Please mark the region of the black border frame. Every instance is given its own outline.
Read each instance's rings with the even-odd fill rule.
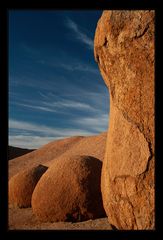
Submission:
[[[0,69],[1,78],[0,99],[0,162],[0,192],[1,190],[0,199],[0,236],[4,233],[4,239],[16,237],[21,239],[25,237],[46,237],[44,238],[53,237],[57,239],[63,238],[81,239],[85,238],[110,239],[137,239],[141,240],[152,239],[161,239],[161,214],[160,216],[161,208],[161,198],[160,191],[161,187],[160,186],[158,195],[158,186],[161,181],[160,178],[160,170],[159,161],[157,160],[157,156],[161,156],[157,148],[157,139],[161,139],[160,127],[162,122],[159,115],[160,111],[157,103],[160,102],[161,97],[158,68],[161,63],[159,57],[161,42],[161,0],[149,1],[151,0],[131,0],[127,1],[103,0],[90,0],[90,2],[84,0],[80,2],[81,1],[70,0],[65,2],[57,0],[52,2],[47,0],[44,2],[32,0],[34,1],[32,3],[28,1],[27,4],[17,1],[13,1],[10,3],[5,2],[6,6],[3,5],[0,9],[0,43],[1,47],[0,52],[1,56]],[[148,9],[155,10],[156,18],[155,24],[156,30],[155,39],[155,77],[157,81],[155,81],[155,112],[157,121],[155,123],[156,137],[156,168],[155,172],[157,172],[156,177],[156,193],[155,197],[156,201],[156,226],[155,230],[135,230],[137,231],[129,230],[85,230],[8,230],[8,164],[7,160],[8,134],[8,28],[7,11],[16,9],[17,10],[54,10],[102,10],[106,9],[113,10],[132,10],[130,9],[139,10],[143,10]],[[158,144],[160,150],[162,145]],[[159,131],[158,128],[158,123],[159,125]]]

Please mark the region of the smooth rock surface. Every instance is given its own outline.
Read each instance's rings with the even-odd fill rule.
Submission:
[[[110,223],[119,229],[154,229],[154,223],[155,214],[154,191],[155,188],[154,179],[154,85],[154,11],[117,11],[104,11],[97,25],[94,42],[94,54],[101,73],[110,93],[110,112],[109,125],[105,156],[102,169],[102,180],[101,187],[104,207]]]
[[[48,167],[42,165],[38,165],[38,166],[30,168],[24,169],[26,170],[21,171],[10,179],[9,184],[9,203],[12,205],[17,206],[21,208],[30,207],[31,205],[31,199],[33,191],[36,185],[40,178],[45,172],[48,168]]]
[[[84,221],[90,219],[98,218],[106,216],[103,206],[102,201],[100,185],[102,162],[96,158],[89,156],[85,156],[75,155],[71,156],[61,157],[55,160],[53,164],[39,181],[33,193],[32,198],[32,206],[33,212],[37,217],[40,221],[47,222],[69,221],[74,222]]]

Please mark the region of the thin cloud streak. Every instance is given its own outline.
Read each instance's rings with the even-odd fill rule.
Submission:
[[[76,39],[80,40],[79,41],[84,43],[89,49],[93,50],[94,46],[94,44],[93,40],[80,30],[79,29],[78,25],[73,21],[69,18],[67,18],[66,25],[69,29],[70,29],[75,33]]]
[[[50,103],[48,102],[43,102],[43,104],[48,106],[51,107],[58,109],[69,108],[80,110],[88,110],[93,111],[94,109],[95,108],[90,105],[85,103],[84,103],[76,101],[68,100],[64,100],[62,101],[58,101]]]
[[[50,60],[43,60],[45,61],[39,60],[38,61],[39,64],[48,66],[57,68],[61,68],[67,71],[72,71],[70,72],[76,71],[80,71],[85,73],[89,73],[98,74],[100,77],[100,70],[99,72],[98,68],[92,66],[87,64],[85,64],[81,61],[80,61],[77,59],[76,59],[72,61],[71,60],[71,65],[69,60],[68,58],[67,62],[64,60],[61,61],[63,62],[58,62],[58,58],[57,60],[52,59],[54,60],[48,61]]]
[[[27,104],[19,103],[14,104],[16,105],[29,108],[34,109],[40,111],[40,110],[43,111],[49,112],[53,112],[56,110],[52,109],[48,108],[49,107],[45,107],[34,105],[36,106]]]
[[[51,112],[58,112],[66,114],[66,110],[67,110],[69,114],[69,109],[80,111],[83,111],[96,112],[100,110],[95,107],[94,107],[89,104],[81,102],[69,100],[61,100],[63,101],[49,102],[43,101],[41,102],[40,100],[41,105],[32,105],[27,103],[23,103],[13,102],[13,104],[19,106],[28,108],[40,111]],[[28,100],[27,102],[29,102]],[[44,97],[45,99],[45,96]]]
[[[56,140],[62,139],[62,137],[58,138],[60,137],[54,138],[56,137],[43,137],[30,135],[26,136],[22,135],[14,135],[9,136],[9,145],[12,146],[23,148],[32,149],[36,149],[48,143],[49,142]]]
[[[65,137],[69,136],[84,135],[88,135],[93,133],[91,131],[83,130],[79,128],[72,128],[74,129],[68,128],[56,128],[48,127],[44,125],[30,123],[23,121],[19,121],[11,119],[10,121],[9,119],[9,129],[11,130],[13,129],[23,131],[32,132],[36,132],[45,136],[52,137],[52,136],[57,137],[61,137],[65,136]]]
[[[93,117],[87,117],[79,118],[74,121],[74,123],[79,124],[82,128],[82,126],[88,128],[94,132],[94,131],[98,133],[99,132],[101,132],[106,131],[106,130],[108,126],[108,114],[101,114],[101,115]]]
[[[61,67],[62,68],[68,71],[77,71],[88,72],[96,74],[97,74],[101,75],[100,74],[99,70],[91,66],[81,63],[74,64],[73,62],[72,64],[66,63],[61,63],[59,64],[53,64],[53,66]]]

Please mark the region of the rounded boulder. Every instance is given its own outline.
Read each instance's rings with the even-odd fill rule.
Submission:
[[[31,205],[31,199],[33,191],[36,185],[41,177],[45,172],[48,168],[48,167],[41,165],[39,165],[34,167],[26,169],[20,172],[14,176],[9,180],[9,203],[12,205],[17,206],[21,208],[30,207]]]
[[[63,221],[68,221],[75,222],[102,217],[105,216],[105,212],[103,206],[100,187],[101,171],[102,165],[101,161],[96,158],[89,156],[82,156],[77,155],[71,156],[63,157],[56,159],[54,163],[48,170],[40,180],[37,185],[33,193],[32,198],[32,208],[34,213],[38,218],[40,220],[45,222],[48,221],[52,222]]]

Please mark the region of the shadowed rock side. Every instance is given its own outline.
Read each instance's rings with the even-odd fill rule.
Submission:
[[[9,203],[12,205],[17,206],[22,208],[25,207],[30,207],[31,205],[31,199],[33,191],[36,185],[40,178],[45,172],[48,168],[48,167],[42,165],[38,165],[38,166],[31,168],[26,169],[20,172],[10,179],[9,184]]]
[[[31,152],[35,150],[36,149],[26,149],[10,146],[8,146],[8,160],[10,160],[26,154]]]
[[[110,224],[114,225],[118,229],[154,229],[154,161],[154,11],[104,11],[98,23],[95,35],[94,44],[94,48],[95,58],[99,66],[100,71],[109,90],[110,94],[110,116],[105,158],[104,157],[102,172],[102,194],[104,207],[109,219]]]
[[[75,222],[87,220],[101,217],[106,216],[103,208],[100,185],[101,173],[102,162],[96,158],[89,156],[80,156],[77,155],[69,157],[61,157],[55,160],[53,164],[48,170],[42,177],[38,183],[33,193],[32,198],[32,208],[34,213],[38,218],[39,220],[44,221],[56,222],[59,221],[70,221]]]
[[[11,177],[30,165],[32,168],[32,166],[36,166],[39,164],[43,164],[47,166],[50,166],[56,158],[60,157],[62,155],[66,157],[67,156],[78,154],[79,155],[90,155],[95,157],[102,161],[103,161],[105,149],[106,141],[106,132],[105,132],[98,135],[94,136],[83,137],[81,136],[65,138],[66,139],[56,140],[51,142],[32,152],[20,157],[14,159],[9,161],[9,177]]]

